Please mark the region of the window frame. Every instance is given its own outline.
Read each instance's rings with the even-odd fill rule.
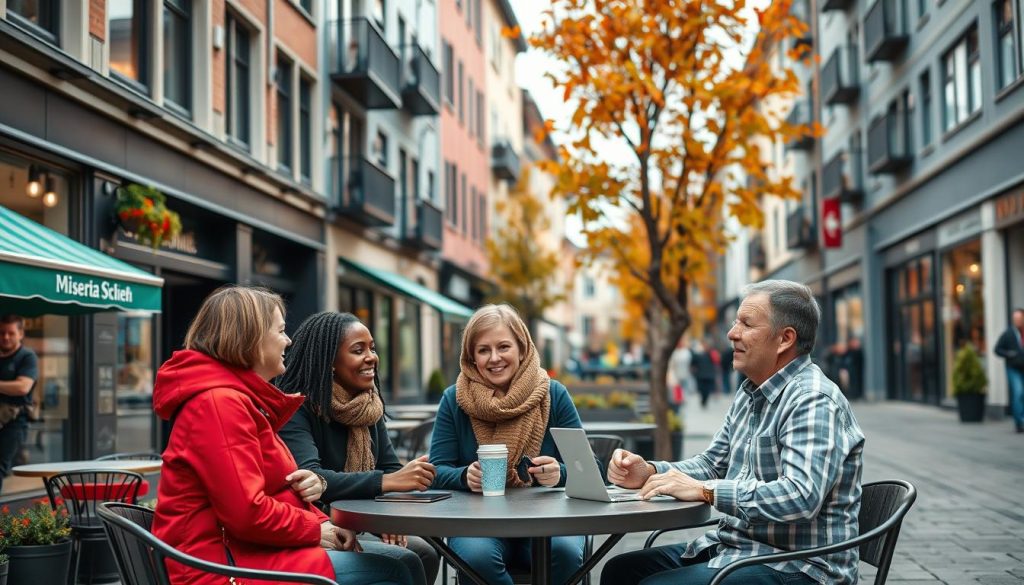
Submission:
[[[225,99],[225,132],[229,143],[248,152],[252,151],[253,129],[253,74],[252,49],[254,32],[245,21],[230,11],[227,11],[225,28],[226,32],[225,39],[226,94]],[[245,72],[244,84],[240,84],[238,78],[239,69]],[[239,44],[239,33],[244,37],[244,43]],[[245,91],[236,91],[244,85]],[[240,52],[244,52],[244,58],[240,58]]]
[[[163,102],[165,107],[187,118],[191,118],[194,99],[194,86],[191,74],[194,68],[192,4],[187,0],[162,0],[162,17],[161,21],[164,29],[162,53],[164,57],[163,64]],[[169,77],[173,74],[167,63],[166,55],[168,51],[167,19],[169,16],[181,19],[184,35],[178,61],[184,64],[182,71],[177,72],[182,76],[183,93],[186,103],[182,103],[178,100],[168,96]]]
[[[295,120],[293,118],[293,82],[296,63],[279,51],[276,56],[275,78],[274,82],[276,105],[276,125],[277,167],[279,171],[290,176],[295,166],[294,145]]]
[[[454,50],[452,45],[445,40],[442,40],[443,46],[444,72],[445,77],[444,98],[446,105],[450,108],[454,108],[455,90],[455,79]]]
[[[146,95],[150,95],[152,88],[151,56],[152,52],[151,46],[154,36],[150,22],[150,3],[146,0],[128,0],[133,4],[132,21],[132,41],[138,44],[136,60],[137,78],[134,79],[115,69],[108,57],[108,68],[110,76],[125,85]],[[113,36],[110,31],[110,8],[108,0],[106,7],[108,23],[107,22],[108,50],[113,53]],[[138,23],[138,39],[134,38],[136,23]]]
[[[967,29],[941,56],[942,74],[942,126],[944,134],[949,134],[975,116],[981,109],[984,98],[980,75],[980,51],[977,22],[973,22]]]
[[[930,76],[930,68],[926,68],[918,77],[919,89],[921,106],[920,110],[921,134],[922,149],[931,145],[933,140],[932,127],[932,111],[933,95]]]
[[[308,186],[312,184],[313,132],[313,104],[314,80],[299,72],[299,95],[298,124],[299,146],[299,161],[298,168],[300,181]]]
[[[1022,70],[1021,55],[1018,31],[1019,27],[1017,6],[1014,0],[996,0],[993,5],[994,44],[996,76],[996,91],[1001,91],[1014,83],[1021,76]],[[1008,36],[1010,40],[1010,58],[1012,62],[1008,79],[1003,78],[1005,73],[1004,68],[1003,39]],[[1004,12],[1001,8],[1008,3],[1009,6],[1010,19],[1008,23],[1003,21]]]

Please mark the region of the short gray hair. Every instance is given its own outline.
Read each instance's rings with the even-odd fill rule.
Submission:
[[[748,285],[742,290],[744,298],[760,294],[768,296],[771,315],[772,336],[787,327],[793,327],[797,336],[796,346],[800,355],[808,354],[813,350],[821,317],[821,309],[810,288],[800,283],[784,280],[768,280]]]

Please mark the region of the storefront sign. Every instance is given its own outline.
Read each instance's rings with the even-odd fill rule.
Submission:
[[[996,223],[996,228],[1001,228],[1018,222],[1024,220],[1024,187],[1016,191],[1003,196],[997,199],[995,203]]]
[[[122,303],[130,303],[134,300],[131,285],[103,280],[98,281],[92,278],[87,279],[66,274],[55,273],[55,292],[59,295],[97,301],[114,301]]]
[[[942,248],[976,235],[981,232],[983,226],[980,208],[976,208],[943,223],[937,228],[937,243],[938,247]]]

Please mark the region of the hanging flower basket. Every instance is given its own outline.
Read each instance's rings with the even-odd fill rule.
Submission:
[[[167,208],[165,195],[153,187],[132,184],[118,189],[115,210],[119,224],[127,231],[132,233],[138,241],[151,247],[157,249],[163,241],[171,239],[178,235],[182,229],[179,215]]]

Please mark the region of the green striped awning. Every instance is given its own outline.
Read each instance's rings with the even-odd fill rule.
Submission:
[[[0,313],[15,313],[27,316],[46,314],[74,315],[111,310],[157,312],[161,311],[161,290],[163,280],[73,240],[0,205]]]
[[[473,310],[451,299],[416,282],[389,271],[369,267],[365,265],[342,258],[339,258],[340,265],[339,272],[352,271],[380,285],[394,290],[399,293],[430,305],[446,316],[467,319],[473,315]]]

